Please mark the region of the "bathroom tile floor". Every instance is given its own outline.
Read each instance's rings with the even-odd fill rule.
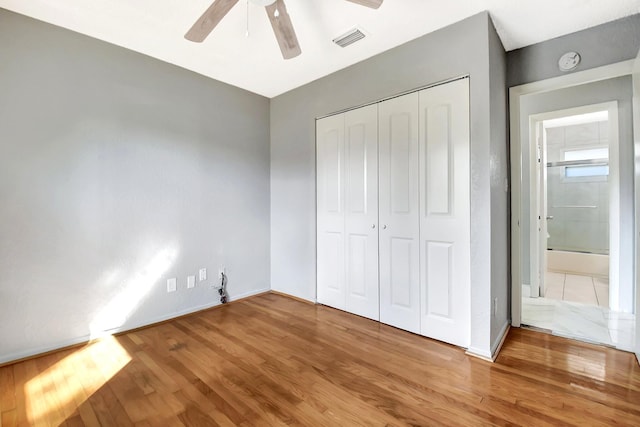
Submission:
[[[609,304],[609,286],[608,279],[588,276],[550,272],[545,273],[545,298],[580,303],[608,308]]]
[[[541,298],[523,298],[521,324],[549,330],[552,334],[615,347],[621,350],[634,351],[635,333],[635,316],[630,314],[614,312],[605,307],[563,300],[540,297]]]

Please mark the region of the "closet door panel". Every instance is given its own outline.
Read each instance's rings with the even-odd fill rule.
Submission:
[[[317,185],[317,299],[320,303],[344,310],[346,306],[345,273],[345,199],[344,188],[345,151],[344,140],[344,114],[319,119],[316,123],[317,175],[316,179]]]
[[[346,310],[353,313],[376,320],[379,320],[378,273],[378,152],[377,105],[370,105],[345,113],[345,140],[346,166],[345,170],[346,220]]]
[[[379,103],[379,207],[380,229],[379,234],[380,268],[380,321],[413,332],[420,332],[419,258],[418,147],[418,93],[413,93]]]
[[[468,79],[462,79],[450,83],[423,90],[420,94],[420,219],[421,265],[420,282],[422,299],[421,310],[421,333],[426,336],[468,348],[470,337],[470,196],[469,131],[469,94]]]

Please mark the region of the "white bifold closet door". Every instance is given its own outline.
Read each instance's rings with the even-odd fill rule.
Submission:
[[[379,243],[380,322],[420,334],[419,231],[419,209],[418,196],[419,192],[418,121],[418,93],[413,93],[379,103],[379,218],[380,222]]]
[[[377,105],[371,105],[323,119],[317,121],[317,164],[318,178],[317,187],[318,221],[317,235],[318,241],[318,302],[372,319],[379,320],[378,275],[378,176]]]
[[[421,260],[420,265],[421,301],[421,334],[467,348],[470,340],[470,220],[469,107],[469,80],[465,78],[443,85],[422,90],[419,95],[420,115],[420,244]]]
[[[378,108],[376,104],[345,112],[345,186],[346,190],[345,195],[346,264],[345,268],[346,280],[346,311],[379,321],[378,253],[378,131],[377,126]]]
[[[317,296],[318,302],[370,318],[406,330],[468,348],[470,339],[470,197],[469,80],[465,78],[322,119],[317,121]]]
[[[317,302],[341,309],[345,309],[345,235],[344,182],[344,115],[340,114],[316,121],[317,177]]]

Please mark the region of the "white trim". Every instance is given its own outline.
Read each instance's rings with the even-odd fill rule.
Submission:
[[[628,75],[633,73],[635,59],[634,59],[595,68],[583,71],[544,80],[529,83],[509,88],[510,96],[510,100],[513,101],[515,96],[519,96],[537,93],[541,93],[555,90],[561,88],[565,88]]]
[[[580,72],[513,87],[509,89],[510,113],[510,127],[511,197],[511,268],[512,274],[511,278],[512,286],[512,326],[519,327],[521,323],[521,284],[523,283],[521,271],[521,231],[520,227],[521,209],[521,184],[522,162],[520,136],[520,105],[522,96],[546,92],[554,90],[632,74],[635,60],[629,60]]]
[[[634,63],[632,80],[633,84],[633,88],[632,107],[634,112],[633,117],[634,151],[635,207],[634,235],[635,239],[635,262],[634,275],[633,279],[635,283],[635,308],[634,313],[636,313],[635,343],[636,347],[635,352],[639,364],[640,362],[640,274],[638,270],[640,265],[640,50]]]
[[[58,343],[47,346],[42,346],[23,351],[16,352],[0,356],[0,365],[2,365],[23,359],[30,357],[32,357],[52,351],[88,342],[90,341],[90,336],[88,333],[87,335],[71,339],[58,342]]]
[[[444,85],[455,81],[469,78],[471,76],[469,74],[465,74],[459,76],[439,81],[415,88],[373,101],[353,106],[327,114],[320,116],[316,117],[316,121],[332,116],[344,113],[374,104],[378,104],[389,100],[420,91],[438,86]]]
[[[511,327],[510,322],[506,321],[501,329],[501,330],[491,347],[492,359],[495,361],[498,356],[507,337]]]
[[[620,263],[621,248],[620,243],[621,224],[620,220],[621,216],[620,168],[619,143],[619,123],[618,106],[617,102],[611,102],[609,106],[609,179],[609,231],[610,235],[609,246],[609,308],[614,311],[633,312],[633,304],[630,308],[621,301],[621,277],[627,277],[627,274],[621,274],[623,266]]]
[[[541,262],[539,235],[540,219],[538,219],[541,209],[540,185],[541,183],[539,175],[542,171],[543,154],[542,149],[543,146],[539,140],[542,129],[538,122],[529,117],[529,134],[528,138],[529,154],[529,187],[530,193],[529,197],[530,201],[529,218],[529,239],[530,277],[526,279],[526,283],[530,283],[530,297],[537,298],[541,296]]]
[[[502,326],[498,335],[498,336],[491,346],[490,351],[482,350],[478,348],[469,347],[465,353],[470,356],[475,357],[479,359],[485,360],[492,363],[495,362],[502,349],[502,346],[507,339],[511,325],[508,320]]]
[[[471,347],[464,353],[470,356],[484,360],[490,362],[494,362],[491,352],[485,351],[487,350],[478,349]]]
[[[2,365],[16,361],[72,346],[89,342],[96,338],[88,334],[83,336],[61,341],[54,344],[34,348],[0,356],[0,365]],[[167,315],[162,315],[147,321],[130,325],[126,325],[106,331],[99,336],[106,336],[128,331],[148,326],[152,326],[155,324],[214,307],[222,304],[217,300],[213,302],[171,313]],[[247,292],[239,295],[230,296],[229,300],[230,302],[270,291],[270,287]]]
[[[511,327],[510,322],[506,321],[500,331],[497,338],[491,346],[491,351],[487,352],[483,350],[472,348],[470,348],[464,353],[470,356],[474,357],[490,362],[495,362],[504,343],[505,342]]]

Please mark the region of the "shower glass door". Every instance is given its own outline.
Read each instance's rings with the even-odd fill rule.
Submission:
[[[549,298],[605,307],[609,307],[609,244],[610,238],[609,125],[608,110],[563,117],[542,121],[543,134],[541,152],[541,201],[540,205],[541,259],[540,295]]]

